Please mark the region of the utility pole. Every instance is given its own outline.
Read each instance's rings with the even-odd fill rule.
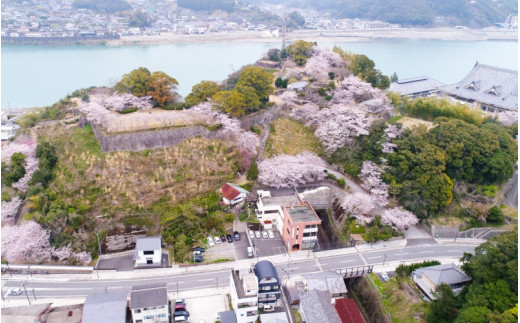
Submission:
[[[28,301],[29,305],[31,305],[31,303],[27,292],[24,282],[25,281],[21,281],[22,286],[24,290],[26,297]]]
[[[7,267],[10,277],[12,277],[12,274],[10,270],[9,263],[7,260],[6,263]]]
[[[282,50],[285,50],[286,46],[286,34],[287,18],[287,14],[284,8],[282,16]]]
[[[33,288],[32,290],[35,302],[37,300],[36,297],[35,293],[35,289]]]
[[[99,234],[100,233],[96,232],[98,244],[99,252],[99,256],[103,255],[102,254],[100,243]]]
[[[385,261],[386,261],[387,254],[385,252],[384,256],[383,267],[385,265]]]

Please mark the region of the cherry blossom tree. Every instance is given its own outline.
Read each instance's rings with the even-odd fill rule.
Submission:
[[[319,157],[307,151],[294,156],[286,155],[282,155],[261,161],[258,165],[259,171],[259,180],[262,184],[278,188],[285,187],[296,187],[304,184],[323,180],[324,176],[324,170],[326,163]]]
[[[418,219],[413,213],[402,208],[391,208],[393,209],[388,209],[384,211],[381,215],[381,222],[384,224],[393,226],[398,229],[403,230],[418,223]]]
[[[80,264],[85,265],[91,262],[92,258],[91,257],[88,253],[84,252],[77,253],[73,252],[69,244],[68,246],[60,247],[62,248],[52,250],[51,253],[53,257],[57,258],[59,262],[68,261],[74,259],[75,262]]]
[[[298,103],[298,97],[295,91],[291,91],[287,90],[288,91],[284,91],[280,97],[283,103],[289,106],[291,106]]]
[[[290,114],[292,118],[305,122],[312,122],[320,110],[318,106],[313,103],[307,103],[302,106],[294,107],[293,107]]]
[[[128,93],[124,93],[120,94],[114,94],[104,98],[102,98],[102,103],[106,109],[116,111],[122,111],[130,109],[136,108],[140,111],[144,111],[152,109],[153,105],[151,103],[152,96],[147,96],[137,97],[132,94]]]
[[[370,193],[373,197],[378,206],[385,207],[388,203],[388,185],[384,183],[381,177],[381,170],[376,164],[369,160],[365,160],[362,165],[359,177],[363,182],[361,185],[361,187]]]
[[[9,224],[13,224],[16,216],[22,204],[22,200],[19,196],[15,196],[9,202],[3,201],[1,203],[1,225],[3,226]]]
[[[397,147],[398,146],[394,144],[390,141],[393,139],[400,137],[402,134],[401,130],[395,125],[387,125],[387,126],[384,131],[384,141],[382,145],[382,152],[385,153],[393,153]]]
[[[371,214],[371,212],[376,206],[374,202],[374,198],[368,194],[359,192],[352,194],[348,194],[343,201],[342,206],[346,211],[348,213],[356,218],[360,224],[367,224],[372,222],[374,218]]]
[[[40,263],[48,261],[50,258],[52,249],[49,242],[49,233],[45,230],[37,223],[33,221],[28,221],[18,225],[6,225],[2,227],[2,235],[1,239],[2,253],[2,257],[8,261],[13,263],[20,262]]]
[[[502,111],[497,113],[497,120],[505,125],[512,125],[516,123],[518,123],[518,112],[516,111]]]
[[[314,46],[311,51],[311,57],[307,61],[305,66],[305,70],[306,74],[316,79],[321,80],[326,80],[329,78],[328,73],[331,72],[335,72],[343,67],[344,62],[340,55],[332,51],[331,49]]]
[[[347,77],[341,82],[341,86],[336,89],[336,93],[345,90],[351,94],[344,93],[340,94],[344,97],[351,97],[358,103],[364,102],[373,99],[382,100],[382,102],[390,106],[390,102],[386,95],[385,91],[372,87],[373,86],[370,84],[362,81],[357,77],[352,75]]]
[[[23,153],[26,156],[24,168],[25,168],[25,175],[20,179],[11,186],[25,193],[28,189],[30,180],[31,180],[34,173],[38,168],[38,160],[36,157],[36,148],[37,144],[36,141],[29,137],[25,137],[18,140],[18,141],[10,143],[8,146],[2,149],[2,161],[9,163],[10,158],[14,153],[19,152]]]

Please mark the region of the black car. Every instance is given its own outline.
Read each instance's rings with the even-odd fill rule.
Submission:
[[[228,242],[228,243],[232,243],[233,241],[233,239],[231,235],[229,233],[228,235],[227,233],[226,238]]]
[[[205,252],[205,248],[201,247],[197,247],[199,246],[195,247],[194,246],[193,251],[199,251],[201,253]]]
[[[182,316],[189,317],[189,312],[187,311],[175,311],[174,314],[174,316]]]
[[[204,258],[202,256],[198,255],[194,255],[194,258],[193,259],[195,263],[203,262],[204,260]]]
[[[226,236],[225,235],[221,235],[220,238],[222,242],[225,242],[226,240]]]
[[[234,237],[235,241],[239,241],[240,239],[240,235],[238,231],[235,231],[234,233]]]

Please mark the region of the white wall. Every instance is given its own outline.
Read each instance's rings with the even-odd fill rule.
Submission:
[[[133,323],[136,323],[137,320],[142,320],[143,323],[154,322],[169,322],[169,309],[167,305],[163,305],[163,308],[156,307],[155,309],[151,308],[146,310],[142,309],[141,309],[140,313],[136,313],[137,309],[132,310],[132,315]],[[153,318],[147,319],[143,318],[147,316],[153,316]],[[165,314],[165,316],[161,317],[156,316],[161,314]]]
[[[154,250],[154,254],[152,255],[146,255],[145,256],[144,251],[138,251],[138,258],[136,261],[136,265],[146,264],[147,263],[147,259],[151,258],[153,262],[153,264],[161,264],[162,252],[160,249],[158,250]]]

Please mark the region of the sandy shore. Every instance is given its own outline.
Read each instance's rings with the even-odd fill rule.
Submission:
[[[287,34],[287,41],[302,39],[310,41],[323,42],[368,41],[375,39],[416,39],[439,40],[470,41],[501,40],[507,40],[518,41],[518,31],[510,30],[499,30],[469,29],[465,30],[450,28],[440,28],[438,29],[386,29],[364,30],[326,31],[310,31],[300,30]],[[179,35],[172,33],[165,33],[155,36],[124,36],[120,39],[107,41],[107,44],[112,46],[131,45],[145,45],[179,43],[216,42],[252,42],[279,43],[282,37],[268,37],[262,32],[250,31],[252,32],[227,32],[211,33],[199,35]]]

